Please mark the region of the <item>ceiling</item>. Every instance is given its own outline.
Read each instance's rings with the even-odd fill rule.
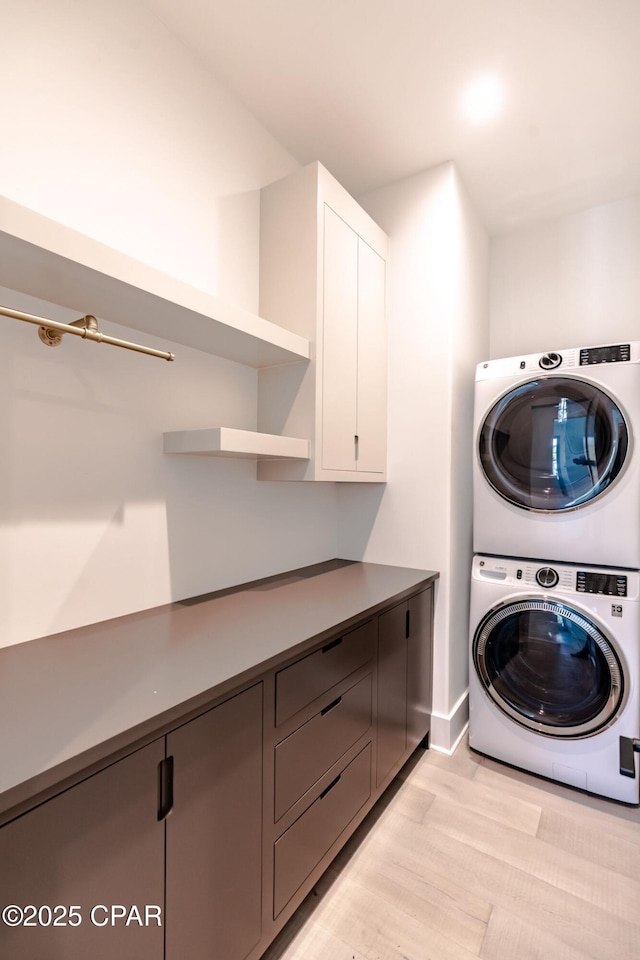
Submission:
[[[143,0],[165,24],[302,164],[318,159],[356,196],[448,160],[454,161],[489,231],[494,234],[640,192],[640,0],[232,0]],[[502,114],[483,125],[468,123],[461,114],[460,98],[468,81],[481,74],[497,75],[505,84],[506,102]]]

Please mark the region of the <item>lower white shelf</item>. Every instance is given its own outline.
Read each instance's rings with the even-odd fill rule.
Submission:
[[[209,456],[256,459],[294,459],[303,460],[309,458],[309,440],[255,432],[225,427],[217,427],[208,429],[164,432],[164,452],[170,454]]]

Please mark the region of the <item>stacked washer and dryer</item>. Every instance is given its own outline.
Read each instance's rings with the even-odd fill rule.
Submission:
[[[640,803],[638,751],[640,732],[640,341],[487,361],[478,366],[475,386],[474,533],[470,613],[470,748],[521,769],[606,797],[633,804]]]

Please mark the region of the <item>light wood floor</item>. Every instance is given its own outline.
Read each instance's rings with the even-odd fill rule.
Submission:
[[[640,811],[552,784],[472,754],[464,741],[452,757],[420,749],[265,955],[268,960],[572,960],[640,960]]]

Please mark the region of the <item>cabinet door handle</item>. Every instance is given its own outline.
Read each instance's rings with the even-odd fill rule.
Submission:
[[[173,796],[173,782],[174,760],[173,756],[169,756],[160,762],[158,766],[158,821],[163,821],[169,814],[173,808],[174,797]]]
[[[343,639],[342,637],[341,637],[334,640],[322,647],[321,651],[323,654],[327,652],[341,644]]]
[[[357,461],[359,458],[359,435],[355,435],[354,437],[355,453],[355,460]]]
[[[324,716],[340,704],[343,696],[341,696],[321,710],[321,716]]]
[[[323,799],[336,785],[341,779],[341,773],[321,792],[319,799]]]
[[[410,611],[408,608],[406,612],[405,629],[405,638],[409,639],[410,635]]]

